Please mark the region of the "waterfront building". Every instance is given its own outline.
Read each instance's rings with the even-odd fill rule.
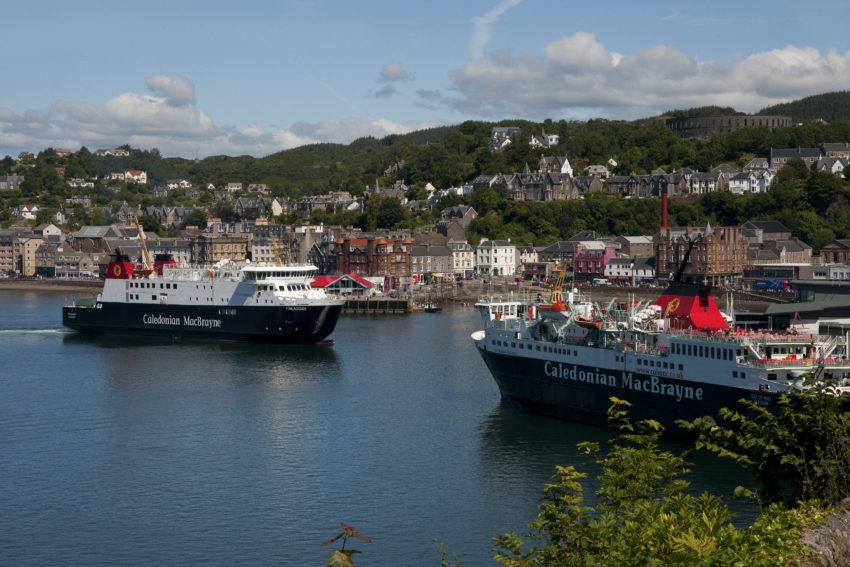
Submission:
[[[447,246],[451,252],[452,262],[452,270],[456,275],[463,276],[469,276],[475,271],[475,252],[471,245],[465,240],[460,241],[448,240]]]
[[[486,240],[481,242],[476,249],[476,268],[478,272],[482,274],[508,276],[516,274],[516,246],[512,244],[510,239],[506,240]]]
[[[631,258],[651,258],[654,254],[654,241],[652,236],[646,235],[636,235],[634,236],[619,236],[615,238],[615,242],[619,244],[619,253],[624,256]]]
[[[573,273],[576,279],[588,281],[604,275],[606,264],[616,256],[616,245],[613,243],[594,240],[592,241],[581,241],[576,244],[575,253],[573,257]]]
[[[337,273],[353,273],[366,277],[382,276],[386,278],[390,288],[400,287],[403,278],[409,277],[412,272],[412,260],[411,251],[413,240],[407,235],[393,235],[379,236],[371,235],[362,237],[345,236],[337,239]]]
[[[613,258],[608,261],[604,269],[604,277],[612,282],[634,283],[638,283],[646,281],[651,281],[655,279],[655,271],[653,267],[648,264],[646,258],[630,258]]]
[[[220,235],[204,233],[192,238],[192,264],[214,264],[222,260],[229,260],[239,262],[246,260],[250,239],[248,236],[236,235]]]
[[[674,273],[683,260],[691,240],[696,240],[685,271],[685,277],[697,283],[707,282],[711,284],[728,283],[740,279],[746,259],[747,242],[739,226],[713,227],[709,224],[702,228],[684,227],[667,228],[662,227],[655,240],[657,274],[661,277]]]

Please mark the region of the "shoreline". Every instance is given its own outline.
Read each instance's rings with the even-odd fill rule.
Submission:
[[[5,279],[0,281],[0,292],[5,291],[26,291],[62,293],[72,292],[83,293],[94,295],[100,292],[103,286],[103,282],[99,280],[88,281],[36,279],[32,280],[26,279]]]

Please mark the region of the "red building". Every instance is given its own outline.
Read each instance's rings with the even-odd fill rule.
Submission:
[[[344,237],[337,240],[337,272],[344,274],[352,273],[362,276],[379,276],[384,277],[388,288],[399,288],[403,278],[411,276],[412,270],[412,261],[411,252],[413,240],[406,236],[369,236],[357,238]]]
[[[598,277],[604,276],[606,264],[616,256],[616,244],[599,241],[583,241],[576,244],[576,250],[573,260],[573,269],[576,279],[583,280],[589,280]]]

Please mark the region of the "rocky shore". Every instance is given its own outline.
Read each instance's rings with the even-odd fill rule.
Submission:
[[[60,293],[69,293],[67,292],[94,294],[98,293],[103,287],[103,282],[98,280],[66,280],[44,279],[0,279],[0,292],[5,290],[47,292]]]

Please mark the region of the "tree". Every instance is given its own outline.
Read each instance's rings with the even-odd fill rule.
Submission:
[[[506,567],[674,567],[744,565],[751,567],[770,567],[787,564],[802,552],[801,530],[824,518],[824,513],[807,503],[790,511],[775,505],[765,509],[750,527],[738,528],[732,524],[730,510],[718,497],[705,493],[693,495],[688,490],[686,453],[662,449],[659,443],[663,428],[655,421],[647,420],[632,424],[628,417],[628,402],[612,398],[609,421],[621,431],[605,453],[596,442],[579,443],[579,448],[591,457],[600,471],[594,507],[586,504],[581,482],[587,475],[570,466],[557,466],[554,481],[544,487],[544,499],[535,518],[524,535],[511,532],[495,537],[495,560]]]
[[[850,485],[850,415],[844,407],[845,401],[830,384],[815,386],[807,390],[781,396],[776,407],[768,409],[744,399],[740,400],[738,409],[721,409],[718,416],[719,421],[710,415],[681,425],[698,436],[697,448],[705,448],[723,457],[730,458],[751,470],[755,477],[761,502],[766,505],[778,503],[789,507],[806,500],[817,500],[826,504],[836,503],[847,496]]]
[[[149,233],[158,232],[162,230],[162,226],[158,219],[150,214],[144,214],[139,217],[139,223],[145,231]]]
[[[207,223],[207,216],[202,210],[198,209],[194,209],[188,214],[184,216],[183,223],[184,227],[189,226],[206,227]]]
[[[373,196],[368,201],[360,221],[361,226],[369,230],[393,228],[399,227],[404,221],[408,219],[408,212],[397,199],[378,196]]]

